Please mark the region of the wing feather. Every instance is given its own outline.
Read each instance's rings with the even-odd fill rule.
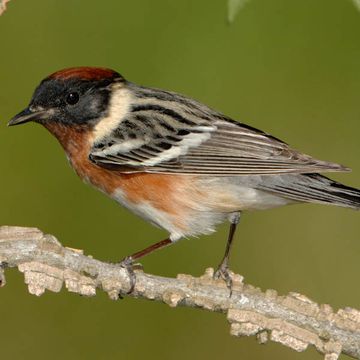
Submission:
[[[231,120],[199,103],[177,94],[154,89],[148,89],[136,87],[138,98],[144,98],[140,104],[134,104],[126,118],[120,121],[118,127],[112,133],[96,142],[93,147],[89,156],[91,160],[100,166],[122,169],[126,168],[133,172],[171,173],[227,176],[296,173],[308,173],[332,171],[345,171],[350,170],[341,165],[315,159],[289,147],[286,143],[270,135],[241,123]]]

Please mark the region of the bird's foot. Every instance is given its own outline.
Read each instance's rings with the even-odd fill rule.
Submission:
[[[130,256],[128,256],[118,263],[118,265],[126,270],[128,274],[130,283],[130,287],[128,291],[125,293],[126,295],[131,294],[134,290],[136,283],[136,275],[134,270],[143,270],[143,266],[139,263],[134,263],[134,259]],[[122,294],[119,294],[120,297],[122,297]]]
[[[230,298],[232,294],[233,282],[231,272],[227,264],[222,262],[214,273],[213,278],[216,279],[222,279],[226,284],[226,285],[230,292]]]

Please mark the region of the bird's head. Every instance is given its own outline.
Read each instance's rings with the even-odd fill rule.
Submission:
[[[84,126],[94,126],[98,120],[106,116],[114,84],[121,84],[126,82],[121,75],[114,71],[109,69],[92,67],[78,67],[63,70],[56,72],[44,79],[36,89],[28,107],[9,121],[8,126],[23,124],[30,121],[34,121],[47,126],[55,123],[63,125]]]

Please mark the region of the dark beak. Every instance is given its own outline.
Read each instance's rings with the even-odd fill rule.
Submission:
[[[48,112],[46,111],[32,111],[28,108],[27,108],[21,112],[14,117],[8,122],[8,126],[23,124],[30,121],[36,120],[40,120],[45,118]]]

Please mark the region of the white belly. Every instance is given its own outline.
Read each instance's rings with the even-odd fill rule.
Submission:
[[[116,201],[139,216],[157,226],[167,230],[170,234],[171,241],[175,241],[183,237],[194,236],[211,233],[215,231],[216,226],[226,220],[231,213],[247,210],[262,210],[292,203],[292,201],[270,193],[255,189],[250,186],[240,184],[232,178],[222,177],[199,177],[185,188],[176,188],[169,194],[164,193],[163,196],[173,203],[178,210],[176,215],[167,213],[154,207],[150,202],[146,201],[135,203],[129,201],[123,191],[118,188],[112,196]]]

